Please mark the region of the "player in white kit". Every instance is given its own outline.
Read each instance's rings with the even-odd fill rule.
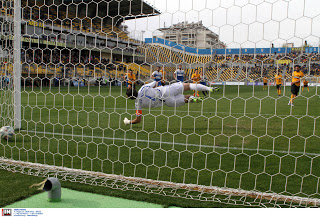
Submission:
[[[142,86],[139,91],[134,93],[136,98],[135,104],[136,110],[136,119],[132,120],[132,121],[126,118],[124,120],[124,124],[135,124],[140,123],[142,114],[142,108],[150,108],[159,107],[163,105],[166,105],[170,107],[177,107],[181,106],[195,98],[194,96],[190,95],[183,95],[184,91],[192,90],[201,91],[208,91],[212,92],[219,88],[214,88],[199,84],[194,84],[178,82],[173,84],[164,86],[156,87],[157,83],[156,81]]]
[[[174,73],[175,80],[182,82],[184,82],[184,75],[185,73],[183,69],[182,71],[182,65],[179,65],[179,69],[177,69]]]
[[[153,80],[157,82],[157,86],[161,86],[162,85],[161,81],[163,77],[163,75],[160,69],[160,67],[157,67],[157,70],[153,72],[151,77],[152,77]]]

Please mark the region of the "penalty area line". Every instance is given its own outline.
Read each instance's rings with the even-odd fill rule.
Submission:
[[[291,151],[286,151],[267,149],[259,149],[247,148],[241,147],[243,148],[233,147],[214,146],[206,145],[193,144],[179,143],[171,142],[159,141],[151,140],[133,139],[125,138],[107,137],[95,136],[83,135],[71,134],[57,133],[47,132],[27,130],[20,130],[20,132],[32,133],[39,134],[50,135],[65,136],[70,137],[87,138],[100,139],[107,140],[126,141],[133,142],[150,143],[163,144],[175,146],[184,146],[208,148],[220,150],[224,150],[245,151],[256,151],[257,153],[262,152],[276,153],[283,154],[295,154],[300,155],[319,156],[320,154],[318,153],[301,152]]]

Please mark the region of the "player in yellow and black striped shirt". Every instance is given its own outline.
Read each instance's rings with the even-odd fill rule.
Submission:
[[[293,106],[293,102],[297,95],[298,95],[300,87],[300,82],[304,75],[305,74],[301,71],[301,67],[298,65],[297,64],[294,68],[294,71],[292,75],[291,92],[291,98],[288,104],[288,105]]]
[[[281,96],[281,91],[282,79],[283,81],[281,73],[279,71],[275,76],[275,82],[277,90],[278,96]]]
[[[305,87],[306,87],[309,93],[309,89],[308,84],[309,83],[306,79],[303,81],[303,85],[302,90],[303,92]]]
[[[201,77],[199,73],[198,69],[195,69],[195,71],[192,75],[191,79],[192,79],[194,84],[199,84],[200,83],[200,79]],[[199,97],[199,91],[196,91],[197,97]],[[195,90],[193,95],[194,97],[195,95]]]
[[[127,85],[127,89],[126,94],[128,98],[129,96],[129,98],[133,96],[133,92],[137,91],[135,89],[135,87],[136,77],[132,70],[130,69],[129,68],[128,73],[126,73],[123,77],[124,80],[125,78]]]
[[[263,90],[266,90],[267,89],[268,79],[266,76],[263,78]]]
[[[164,66],[160,71],[162,74],[162,78],[161,82],[163,86],[165,85],[166,81],[166,73],[164,69]]]

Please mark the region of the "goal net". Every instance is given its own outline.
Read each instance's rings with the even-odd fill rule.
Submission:
[[[153,1],[149,3],[142,0],[29,0],[23,1],[1,0],[0,25],[0,61],[0,122],[2,126],[9,125],[15,127],[15,136],[9,140],[0,139],[0,168],[36,176],[55,176],[63,180],[130,191],[136,191],[201,201],[212,201],[230,205],[264,207],[295,207],[318,206],[320,202],[319,196],[320,161],[318,145],[320,141],[319,108],[320,104],[319,93],[320,69],[319,38],[320,4],[315,1],[256,0],[250,1],[189,0]],[[126,117],[131,121],[136,119],[135,101],[127,97],[126,93],[132,79],[130,71],[134,73],[136,90],[153,81],[153,71],[162,71],[161,85],[175,84],[179,68],[184,71],[183,83],[200,83],[213,87],[221,87],[219,92],[184,92],[195,97],[194,102],[178,107],[165,106],[143,109],[140,123],[125,125],[123,121]],[[201,80],[196,80],[198,72]]]

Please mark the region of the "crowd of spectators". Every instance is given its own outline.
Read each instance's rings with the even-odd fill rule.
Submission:
[[[85,65],[92,69],[95,67],[112,70],[117,69],[126,71],[125,65],[121,64],[115,56],[112,60],[100,56],[99,53],[90,55],[88,51],[83,51],[73,50],[71,51],[67,49],[59,50],[61,49],[43,49],[39,48],[31,49],[27,47],[24,47],[21,53],[21,57],[22,63],[26,63],[30,64],[34,63],[39,64],[53,64],[59,67],[67,65],[76,67]]]
[[[319,64],[314,63],[310,65],[310,75],[316,76],[320,76],[320,64],[318,63]]]
[[[285,54],[276,54],[278,53],[270,54],[247,54],[237,55],[239,54],[231,55],[215,55],[213,58],[212,63],[216,64],[233,63],[245,63],[254,64],[258,63],[269,64],[276,64],[278,60],[281,60],[298,63],[306,63],[310,61],[312,62],[319,61],[320,61],[320,55],[316,53],[312,53],[308,54],[304,53],[303,52],[295,50]]]

